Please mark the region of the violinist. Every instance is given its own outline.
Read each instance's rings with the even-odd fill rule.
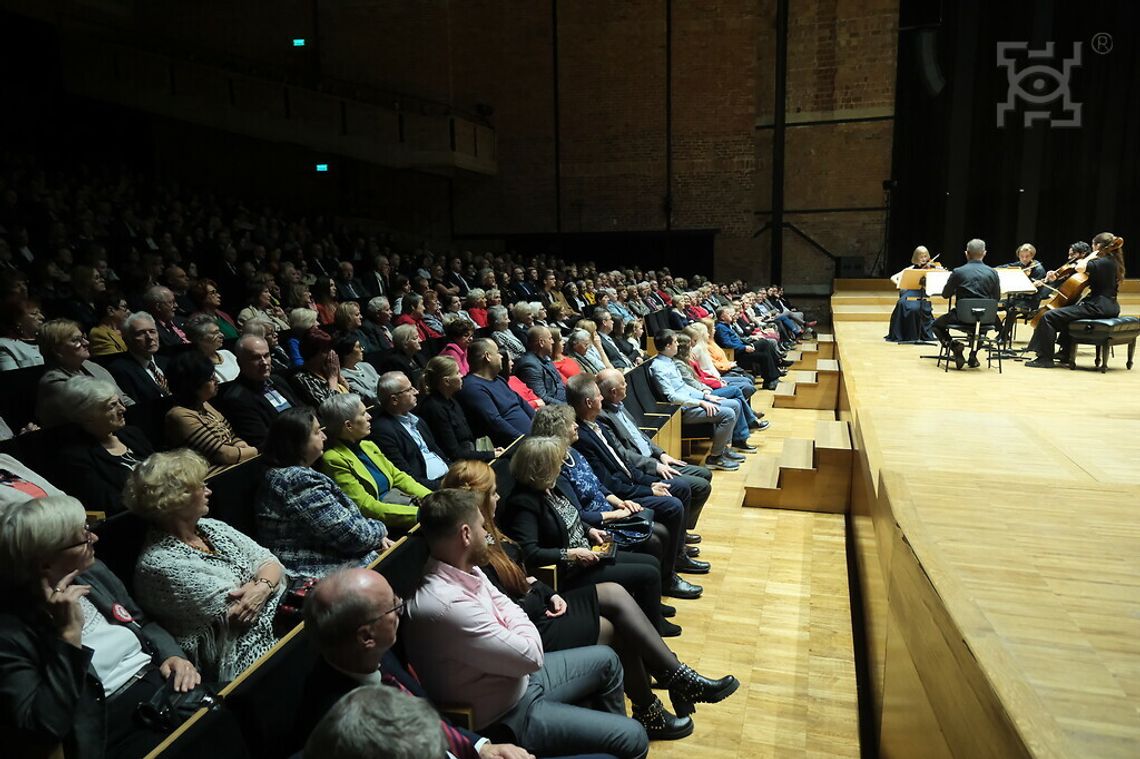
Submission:
[[[1010,336],[1017,318],[1036,313],[1045,292],[1043,284],[1047,276],[1044,266],[1035,260],[1036,247],[1029,243],[1023,243],[1016,251],[1017,261],[998,268],[1019,268],[1037,288],[1036,293],[1020,293],[1008,296],[1005,303],[1006,314],[1002,327],[1001,337],[1004,342]]]
[[[899,297],[891,317],[889,334],[884,339],[894,342],[913,342],[933,339],[932,327],[933,321],[931,304],[923,290],[902,289],[899,293]],[[912,265],[891,277],[891,281],[898,285],[904,272],[910,269],[925,269],[942,268],[940,264],[932,262],[929,250],[924,246],[917,246],[912,255]]]
[[[1119,315],[1120,309],[1117,298],[1120,285],[1125,275],[1122,239],[1109,232],[1103,232],[1092,239],[1092,253],[1084,258],[1078,258],[1059,270],[1048,272],[1046,278],[1047,282],[1055,282],[1067,275],[1074,279],[1087,278],[1087,295],[1078,302],[1049,309],[1040,320],[1028,347],[1037,354],[1037,358],[1024,365],[1035,368],[1053,368],[1057,362],[1068,363],[1073,349],[1068,332],[1068,324],[1079,319],[1113,318]],[[1055,352],[1058,341],[1061,349]],[[1069,251],[1073,256],[1075,245]]]
[[[953,270],[942,292],[942,297],[953,299],[954,303],[961,299],[984,299],[1001,300],[1000,280],[996,271],[982,262],[986,253],[985,241],[975,238],[968,241],[965,252],[966,263]],[[952,327],[963,327],[953,306],[950,310],[935,321],[932,329],[936,337],[951,353],[957,369],[961,370],[967,361],[964,355],[964,343],[951,339],[948,329]],[[979,365],[976,345],[969,355],[969,366],[973,368]]]

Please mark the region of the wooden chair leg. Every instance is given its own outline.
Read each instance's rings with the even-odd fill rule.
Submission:
[[[1127,363],[1126,365],[1128,370],[1131,370],[1133,366],[1133,361],[1135,350],[1136,344],[1136,340],[1134,339],[1128,343],[1127,359]]]

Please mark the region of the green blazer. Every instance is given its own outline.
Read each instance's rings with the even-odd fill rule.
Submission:
[[[391,529],[406,531],[416,524],[418,513],[417,506],[381,502],[376,482],[368,470],[351,449],[345,443],[340,443],[323,453],[320,470],[334,480],[349,498],[357,504],[363,514],[381,521]],[[362,451],[369,456],[379,470],[389,479],[391,488],[401,490],[410,496],[423,497],[433,492],[416,481],[412,477],[396,468],[371,441],[363,440],[360,444]]]

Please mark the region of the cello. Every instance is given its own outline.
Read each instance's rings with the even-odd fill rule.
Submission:
[[[1089,279],[1087,272],[1083,270],[1078,270],[1077,264],[1082,262],[1087,263],[1103,253],[1110,253],[1123,246],[1123,238],[1115,237],[1112,242],[1105,246],[1097,249],[1083,258],[1075,259],[1065,264],[1054,272],[1057,278],[1068,276],[1059,288],[1052,288],[1053,294],[1040,308],[1030,321],[1031,326],[1035,329],[1049,311],[1074,304],[1078,301],[1088,287]]]

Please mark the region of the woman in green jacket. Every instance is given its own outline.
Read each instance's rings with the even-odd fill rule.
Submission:
[[[371,416],[358,395],[350,393],[331,396],[320,405],[319,415],[329,440],[329,446],[322,456],[320,470],[335,481],[365,515],[382,521],[391,532],[406,532],[416,523],[418,511],[416,500],[432,492],[394,466],[367,437],[371,431]]]

